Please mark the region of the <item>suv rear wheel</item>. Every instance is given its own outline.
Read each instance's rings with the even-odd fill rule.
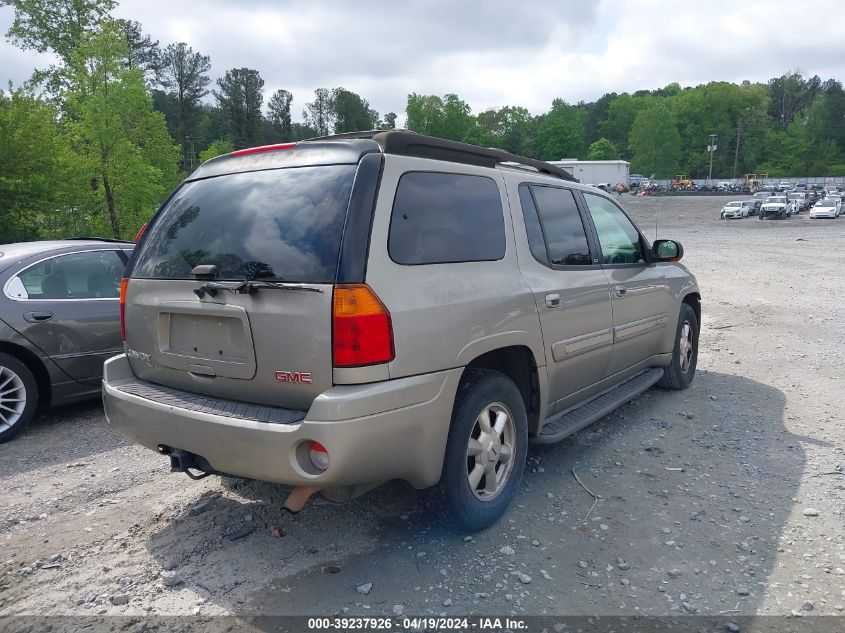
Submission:
[[[524,469],[527,452],[527,419],[524,402],[516,385],[506,376],[496,371],[471,369],[465,373],[456,398],[440,482],[428,492],[429,502],[448,524],[466,531],[478,531],[491,525],[505,512],[516,491]]]
[[[4,353],[0,353],[0,443],[9,440],[22,431],[32,418],[36,409],[38,397],[37,383],[29,369],[19,359]]]
[[[682,303],[676,332],[675,343],[670,364],[665,369],[664,377],[657,383],[662,388],[677,390],[686,389],[692,381],[696,370],[699,334],[699,326],[695,311],[688,303]]]

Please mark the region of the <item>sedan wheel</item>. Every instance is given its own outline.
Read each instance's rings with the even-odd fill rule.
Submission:
[[[34,415],[38,398],[38,386],[29,368],[16,358],[4,353],[0,353],[0,442],[8,440],[18,434],[27,425]]]
[[[0,432],[10,428],[19,422],[23,414],[26,402],[26,389],[21,377],[9,368],[0,366]]]

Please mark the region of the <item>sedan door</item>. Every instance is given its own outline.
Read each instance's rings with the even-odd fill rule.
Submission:
[[[584,192],[583,194],[601,249],[601,261],[609,282],[613,311],[613,344],[606,376],[611,376],[646,360],[654,355],[671,351],[661,348],[666,339],[666,327],[675,327],[677,316],[677,304],[672,298],[662,267],[647,263],[647,243],[625,213],[612,200]]]
[[[40,260],[17,273],[6,283],[4,291],[9,301],[6,316],[12,326],[58,365],[69,377],[82,383],[95,385],[101,378],[103,361],[122,350],[119,316],[119,287],[127,259],[126,255],[121,249],[99,249],[65,253]]]
[[[604,375],[610,356],[612,337],[612,312],[607,277],[590,249],[583,219],[572,191],[566,188],[523,183],[518,189],[530,252],[520,256],[520,267],[535,296],[546,354],[550,391],[550,405],[600,381]],[[550,407],[549,414],[559,407],[555,404]]]

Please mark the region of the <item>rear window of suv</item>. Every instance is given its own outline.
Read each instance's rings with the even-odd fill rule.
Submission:
[[[389,232],[388,248],[390,256],[396,263],[410,265],[500,260],[505,256],[505,234],[503,210],[499,189],[495,181],[488,177],[434,172],[408,172],[400,178],[395,196]]]
[[[192,279],[191,270],[200,263],[217,265],[219,279],[259,279],[319,283],[330,283],[335,279],[342,233],[355,172],[357,165],[330,165],[268,170],[223,175],[187,183],[178,190],[149,231],[132,272],[134,278]]]

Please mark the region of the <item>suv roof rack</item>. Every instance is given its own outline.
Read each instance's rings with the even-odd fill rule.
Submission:
[[[371,139],[378,143],[384,153],[440,160],[487,167],[494,167],[509,163],[530,167],[543,174],[574,182],[579,182],[568,171],[549,163],[516,155],[503,150],[492,148],[484,148],[466,143],[433,137],[406,130],[372,130],[346,133],[312,138],[306,141]]]

